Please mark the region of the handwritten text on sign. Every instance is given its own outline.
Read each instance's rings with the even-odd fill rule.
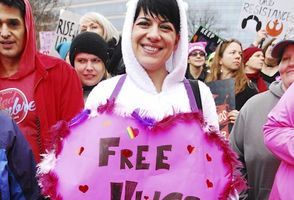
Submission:
[[[181,119],[168,128],[158,130],[156,133],[141,126],[132,118],[125,118],[114,115],[99,115],[99,117],[93,118],[72,129],[70,134],[63,142],[63,149],[58,157],[56,165],[53,171],[58,178],[57,191],[65,199],[111,199],[131,199],[142,200],[149,199],[162,200],[177,199],[181,200],[216,199],[223,191],[226,185],[231,183],[228,174],[228,169],[223,162],[223,150],[207,138],[201,126],[197,120],[192,120],[188,115],[186,122]],[[129,134],[131,129],[134,134]],[[218,172],[214,173],[217,166]]]

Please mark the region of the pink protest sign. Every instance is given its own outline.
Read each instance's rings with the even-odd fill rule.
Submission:
[[[132,117],[121,117],[110,112],[101,114],[97,117],[91,118],[68,129],[66,125],[59,130],[63,137],[62,142],[54,147],[61,145],[61,148],[57,147],[58,156],[53,169],[49,172],[40,176],[44,194],[50,195],[52,199],[76,200],[85,199],[124,199],[129,200],[134,199],[138,200],[181,199],[191,200],[202,199],[226,199],[231,192],[240,182],[240,177],[233,176],[234,167],[238,163],[234,155],[227,147],[226,142],[215,133],[205,133],[201,125],[201,116],[197,113],[178,114],[164,119],[160,122],[155,122],[148,118]],[[148,122],[148,126],[143,123]]]
[[[51,49],[54,41],[54,39],[56,36],[55,32],[53,31],[47,31],[43,32],[39,32],[40,46],[40,52],[44,54],[49,55]]]

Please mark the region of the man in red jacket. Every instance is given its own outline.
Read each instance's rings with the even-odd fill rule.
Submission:
[[[40,154],[44,153],[46,148],[46,144],[50,139],[49,131],[50,127],[60,120],[70,120],[83,109],[83,100],[81,84],[73,68],[60,59],[55,58],[38,53],[36,49],[34,24],[33,20],[31,7],[28,0],[0,0],[0,108],[7,110],[17,123],[25,137],[30,144],[36,160],[40,162]]]

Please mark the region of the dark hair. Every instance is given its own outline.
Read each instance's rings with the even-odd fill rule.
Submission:
[[[264,55],[265,55],[265,54],[267,50],[277,38],[272,38],[262,47]]]
[[[265,58],[264,63],[269,66],[273,66],[273,67],[279,64],[280,63],[280,59],[272,58],[270,58],[266,57],[266,52],[271,45],[272,47],[272,45],[276,40],[278,38],[272,38],[263,46],[262,50],[263,48],[262,52],[263,50],[264,56]]]
[[[0,4],[1,3],[7,6],[17,8],[15,9],[19,9],[23,18],[25,17],[25,4],[23,0],[0,0]]]
[[[135,14],[134,21],[136,20],[141,10],[143,10],[144,14],[150,14],[153,18],[154,16],[158,17],[162,17],[165,21],[166,20],[170,22],[174,25],[177,35],[180,31],[180,14],[178,5],[176,1],[177,0],[139,0],[137,6]]]

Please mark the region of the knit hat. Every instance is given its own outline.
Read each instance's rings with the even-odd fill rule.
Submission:
[[[70,52],[69,56],[71,65],[74,67],[74,62],[75,56],[79,53],[87,53],[95,55],[101,59],[105,65],[106,68],[108,69],[107,65],[108,61],[108,55],[107,50],[108,52],[108,46],[106,42],[102,37],[95,33],[91,32],[84,32],[82,33],[77,35],[73,40],[70,48]]]
[[[206,56],[207,54],[205,50],[207,43],[208,42],[196,42],[194,43],[189,43],[188,51],[188,55],[189,55],[194,51],[196,50],[201,51],[206,54],[204,55]]]
[[[257,47],[250,47],[246,48],[243,52],[243,60],[244,64],[246,64],[253,54],[259,51],[262,51],[262,49]]]

